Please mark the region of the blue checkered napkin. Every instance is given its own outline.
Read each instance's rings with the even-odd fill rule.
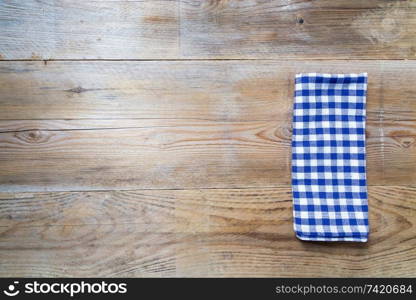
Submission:
[[[311,73],[296,75],[292,146],[292,183],[294,207],[294,227],[297,237],[303,240],[322,241],[349,241],[366,242],[368,235],[368,209],[366,179],[365,144],[365,112],[367,81],[367,74],[322,74]]]

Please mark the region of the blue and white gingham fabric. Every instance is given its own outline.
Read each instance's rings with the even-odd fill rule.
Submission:
[[[303,240],[320,241],[349,241],[366,242],[369,230],[368,221],[368,209],[366,180],[365,135],[367,73],[357,74],[324,74],[311,73],[296,75],[292,146],[292,182],[294,209],[294,227],[297,237]]]

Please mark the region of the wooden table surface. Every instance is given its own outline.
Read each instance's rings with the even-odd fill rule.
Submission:
[[[416,1],[346,0],[289,1],[285,0],[187,0],[167,1],[0,0],[0,276],[157,277],[265,276],[312,277],[416,276]],[[294,77],[297,72],[324,72],[331,73],[368,72],[367,154],[371,236],[368,243],[332,243],[300,242],[294,235],[292,224],[292,202],[290,180],[290,148]]]

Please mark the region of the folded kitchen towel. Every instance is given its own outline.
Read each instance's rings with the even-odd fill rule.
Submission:
[[[298,238],[302,240],[319,241],[346,241],[367,242],[369,229],[368,222],[368,209],[366,180],[365,135],[367,73],[357,74],[325,74],[310,73],[296,75],[293,123],[292,152],[292,182],[294,213],[294,229]]]

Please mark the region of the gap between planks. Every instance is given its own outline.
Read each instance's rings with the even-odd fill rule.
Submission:
[[[25,194],[34,194],[57,193],[97,193],[118,192],[122,192],[126,191],[130,192],[151,191],[182,191],[215,190],[253,190],[251,189],[260,190],[270,190],[288,188],[292,186],[291,184],[281,184],[273,186],[252,186],[230,187],[195,187],[173,188],[161,188],[157,187],[153,188],[121,188],[113,189],[115,188],[103,189],[93,189],[71,190],[59,190],[31,191],[0,191],[0,200],[11,199],[11,198],[4,197],[5,195],[18,194],[18,195]],[[368,187],[376,188],[381,187],[408,187],[412,188],[416,187],[416,184],[405,184],[401,185],[397,184],[391,185],[367,184]]]

